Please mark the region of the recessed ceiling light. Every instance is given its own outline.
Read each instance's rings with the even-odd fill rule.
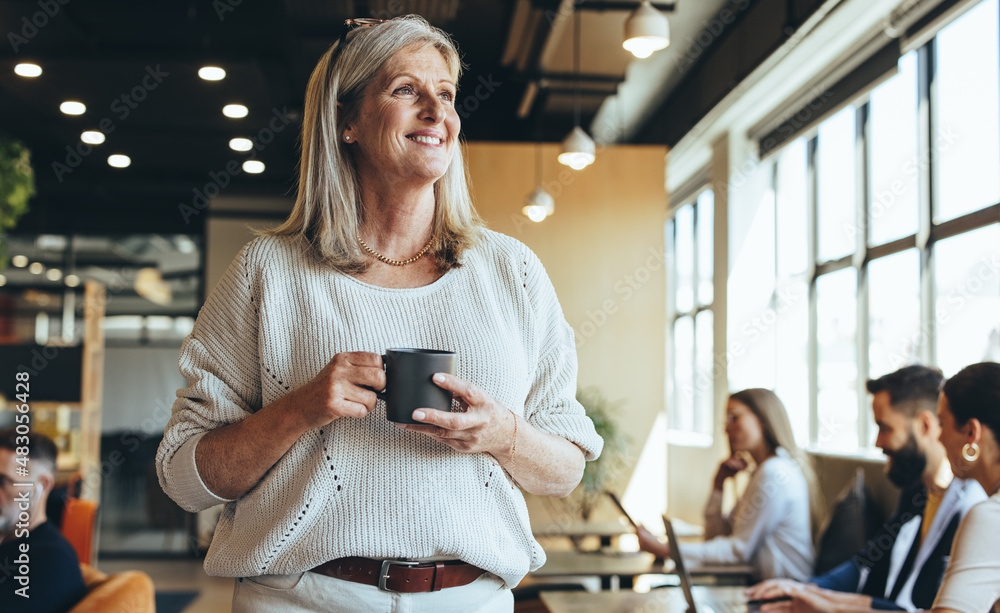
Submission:
[[[109,156],[107,161],[112,167],[119,168],[126,168],[131,164],[131,160],[128,156],[120,154],[114,154]]]
[[[90,130],[82,132],[81,137],[81,141],[88,144],[95,145],[99,145],[105,142],[105,136],[102,132]]]
[[[86,107],[83,103],[76,101],[65,101],[60,104],[60,110],[64,113],[70,115],[81,115],[86,112]]]
[[[246,106],[238,104],[230,104],[223,107],[223,114],[228,117],[233,118],[242,118],[248,116],[248,110]]]
[[[226,75],[226,72],[223,68],[215,66],[206,66],[199,69],[198,74],[203,80],[212,81],[218,81],[224,79]]]
[[[27,270],[33,274],[41,274],[44,270],[44,265],[39,262],[32,262]]]
[[[246,138],[234,138],[229,141],[229,145],[232,150],[237,151],[243,152],[251,150],[253,148],[253,144],[251,140]]]
[[[28,264],[28,258],[24,255],[19,254],[12,257],[11,263],[16,267],[23,268]]]
[[[263,162],[255,160],[248,160],[243,163],[242,167],[245,172],[253,174],[258,174],[264,172],[265,166]]]
[[[49,280],[54,281],[59,281],[62,277],[62,271],[56,268],[46,270],[46,276]]]
[[[66,285],[70,287],[74,287],[78,286],[80,282],[80,278],[74,274],[70,274],[65,277],[64,281]]]
[[[14,71],[19,76],[31,78],[40,76],[42,73],[42,68],[36,64],[30,63],[20,63],[15,66]]]

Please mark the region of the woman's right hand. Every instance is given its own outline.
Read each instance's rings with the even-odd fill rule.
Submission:
[[[747,462],[742,458],[736,455],[735,454],[720,464],[715,479],[715,490],[721,490],[726,479],[734,476],[741,471],[747,468]]]
[[[310,381],[293,392],[295,404],[303,420],[305,429],[321,427],[340,417],[363,418],[374,408],[377,398],[375,390],[384,390],[386,382],[381,355],[368,352],[344,352],[336,354],[324,368]]]

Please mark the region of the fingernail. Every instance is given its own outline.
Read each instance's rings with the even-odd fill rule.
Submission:
[[[425,414],[422,410],[417,410],[412,413],[412,418],[415,420],[422,420],[425,418]]]
[[[433,380],[439,382],[444,382],[446,378],[444,374],[440,373],[436,373],[433,377]]]

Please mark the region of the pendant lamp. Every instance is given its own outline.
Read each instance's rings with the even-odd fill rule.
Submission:
[[[536,187],[526,198],[522,213],[534,222],[540,222],[554,213],[554,197],[546,191],[542,185],[542,145],[541,141],[542,131],[542,121],[544,114],[543,109],[539,109],[537,113],[536,126],[536,141],[535,156],[536,160],[535,177]]]
[[[562,151],[558,157],[559,162],[575,170],[581,170],[595,161],[596,146],[593,140],[580,126],[580,106],[581,102],[580,89],[580,11],[574,11],[574,71],[577,81],[574,102],[574,128],[562,142]]]
[[[638,58],[646,58],[656,51],[666,48],[669,44],[669,23],[667,17],[652,6],[650,0],[643,0],[625,22],[625,39],[622,46]]]

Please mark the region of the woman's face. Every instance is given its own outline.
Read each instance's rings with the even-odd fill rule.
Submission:
[[[452,160],[460,129],[460,120],[455,108],[456,86],[444,57],[435,47],[428,46],[423,48],[411,47],[401,50],[386,63],[363,93],[356,118],[340,137],[349,136],[361,175],[375,176],[385,183],[404,183],[431,184],[445,174]]]
[[[958,427],[945,394],[940,392],[938,403],[938,414],[941,430],[939,439],[944,447],[954,475],[960,478],[967,478],[969,464],[962,458],[962,450],[968,438]]]
[[[748,406],[737,400],[729,399],[727,406],[725,430],[732,452],[749,451],[757,449],[764,444],[763,428],[759,419]]]

